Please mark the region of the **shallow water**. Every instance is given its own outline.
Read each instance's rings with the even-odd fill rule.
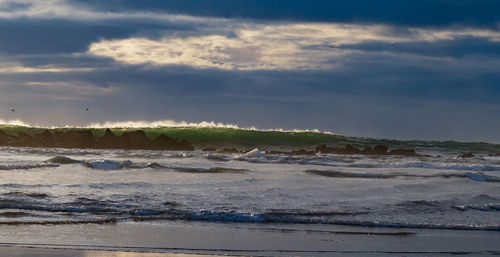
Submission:
[[[266,154],[257,150],[247,154],[225,154],[197,151],[178,152],[174,151],[114,150],[35,148],[2,147],[0,151],[0,224],[52,224],[136,222],[155,220],[159,222],[171,220],[222,222],[285,223],[320,224],[433,229],[488,230],[500,231],[500,158],[481,154],[469,159],[456,158],[454,151],[442,152],[439,157],[418,157],[339,155],[292,156]]]

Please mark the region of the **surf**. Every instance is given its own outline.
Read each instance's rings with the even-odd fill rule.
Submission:
[[[340,147],[349,145],[361,149],[378,145],[385,145],[390,149],[403,148],[421,150],[431,150],[441,152],[447,152],[452,151],[457,154],[467,152],[484,153],[492,155],[500,153],[500,145],[481,142],[429,141],[415,140],[401,140],[381,139],[345,136],[328,132],[321,132],[317,130],[262,130],[254,128],[241,128],[235,125],[212,123],[130,123],[114,123],[92,124],[93,126],[48,128],[33,126],[11,125],[0,125],[0,137],[35,137],[47,132],[53,135],[72,132],[87,133],[97,140],[105,136],[106,131],[111,131],[113,135],[119,137],[123,135],[142,131],[147,139],[154,140],[161,136],[165,136],[174,140],[180,141],[184,140],[190,143],[194,149],[199,150],[214,148],[218,150],[223,149],[232,149],[239,152],[246,152],[256,148],[266,151],[295,151],[299,150],[310,151],[321,145]],[[93,148],[83,145],[77,148]]]

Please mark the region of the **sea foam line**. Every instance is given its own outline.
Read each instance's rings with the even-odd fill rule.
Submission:
[[[14,120],[4,120],[0,119],[0,125],[8,125],[28,127],[39,128],[57,129],[58,128],[139,128],[213,128],[220,128],[268,132],[309,133],[317,133],[335,135],[340,135],[340,134],[327,131],[321,131],[317,129],[285,129],[281,128],[265,129],[258,128],[254,126],[250,127],[242,127],[235,124],[212,121],[191,122],[183,121],[167,120],[147,121],[143,120],[135,121],[115,121],[95,122],[81,126],[75,125],[53,126],[47,126],[31,124],[18,119]]]
[[[337,135],[338,134],[328,131],[321,131],[317,129],[285,129],[281,128],[267,129],[261,129],[254,126],[250,127],[242,127],[238,125],[234,124],[219,122],[212,121],[190,122],[183,121],[165,120],[159,120],[157,121],[108,121],[100,123],[92,123],[86,126],[86,128],[176,128],[180,127],[195,128],[224,128],[228,129],[249,130],[254,131],[277,132],[307,132],[327,134]]]
[[[18,119],[14,120],[6,120],[0,119],[0,125],[10,125],[14,126],[31,127],[41,127],[39,126],[34,126],[30,124]]]

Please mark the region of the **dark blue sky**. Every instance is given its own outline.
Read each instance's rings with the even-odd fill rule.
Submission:
[[[63,0],[34,1],[22,0],[0,0],[0,121],[21,120],[27,123],[47,126],[82,125],[94,122],[139,120],[209,121],[237,124],[243,127],[326,130],[347,135],[394,138],[500,142],[500,7],[500,1],[421,0],[417,1],[366,1],[224,0],[142,1],[120,0],[101,1]],[[85,106],[91,107],[89,112],[83,111]]]

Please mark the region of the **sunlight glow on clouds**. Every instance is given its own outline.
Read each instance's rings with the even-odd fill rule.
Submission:
[[[243,38],[229,38],[217,35],[195,37],[164,39],[158,41],[144,38],[135,38],[120,40],[103,41],[90,45],[89,53],[99,56],[110,57],[120,62],[131,64],[138,64],[149,63],[161,65],[185,65],[200,68],[216,68],[228,70],[281,70],[304,69],[318,69],[325,65],[323,61],[325,57],[329,59],[350,52],[341,50],[329,50],[326,57],[321,51],[301,49],[297,42],[287,42],[283,39],[276,40]]]
[[[95,69],[93,68],[84,68],[86,67],[78,68],[56,67],[44,67],[46,66],[39,67],[35,67],[17,66],[19,65],[13,66],[4,65],[0,66],[0,73],[54,73],[75,72],[87,72],[92,71]]]
[[[393,32],[389,26],[379,25],[309,24],[264,25],[245,24],[229,36],[219,35],[207,35],[184,37],[165,37],[158,40],[143,38],[134,38],[99,41],[91,44],[88,53],[98,56],[109,57],[117,61],[128,64],[181,65],[191,66],[197,68],[215,68],[227,70],[302,70],[329,69],[334,67],[337,59],[344,55],[359,51],[335,48],[344,45],[368,42],[386,42],[391,43],[447,40],[451,40],[462,37],[475,37],[486,38],[491,41],[500,41],[500,32],[485,30],[431,30],[410,28],[407,33],[402,35]]]

